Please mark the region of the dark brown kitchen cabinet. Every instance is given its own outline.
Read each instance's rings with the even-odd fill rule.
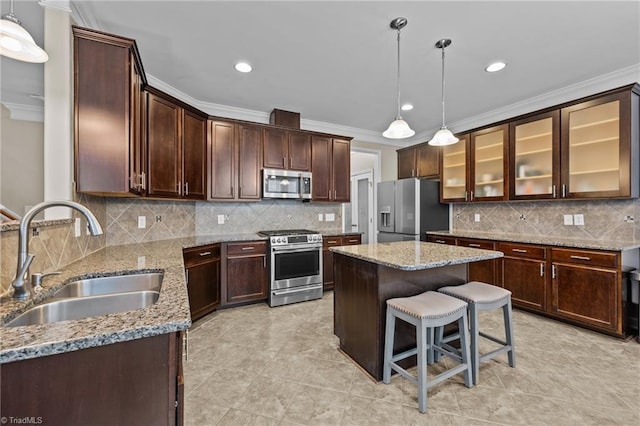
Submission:
[[[216,309],[221,304],[220,275],[220,267],[221,263],[220,250],[220,244],[213,244],[183,250],[185,273],[192,322],[206,315]]]
[[[468,263],[468,277],[469,281],[479,281],[491,284],[498,285],[496,277],[497,266],[497,259],[492,259],[489,260]],[[457,238],[456,241],[458,246],[460,246],[490,250],[495,250],[495,246],[494,242],[486,240],[462,238]]]
[[[544,312],[547,308],[547,279],[546,250],[543,246],[515,243],[498,242],[495,249],[504,253],[504,257],[498,261],[499,266],[499,277],[498,282],[506,289],[512,292],[512,300],[513,306],[523,308],[537,312]]]
[[[223,121],[217,121],[209,120],[209,136],[210,192],[210,199],[221,201],[248,200],[260,200],[261,194],[262,134],[262,130],[259,126]]]
[[[303,171],[310,171],[311,167],[311,136],[307,133],[299,132],[277,128],[267,127],[264,129],[263,150],[264,154],[263,163],[264,168],[270,168]]]
[[[552,248],[551,253],[552,281],[552,298],[551,313],[575,322],[618,334],[623,334],[622,325],[620,255],[614,252],[608,252]]]
[[[177,332],[23,360],[2,364],[0,371],[2,388],[0,393],[3,419],[41,419],[44,424],[87,425],[104,424],[113,425],[134,424],[157,425],[182,425],[184,405],[184,379],[182,375],[182,360],[183,332]]]
[[[459,142],[452,145],[442,147],[441,156],[440,200],[442,202],[461,202],[469,200],[470,186],[469,146],[470,134],[457,135]]]
[[[427,235],[427,242],[442,244],[455,245],[455,237],[450,237],[435,235]]]
[[[141,92],[146,80],[139,53],[134,40],[89,29],[73,26],[74,56],[74,128],[75,180],[77,192],[101,195],[135,195],[144,193],[144,176],[143,103]]]
[[[470,134],[469,162],[470,166],[469,174],[471,191],[469,195],[469,201],[497,201],[506,199],[508,192],[507,178],[508,174],[508,146],[509,128],[507,124],[476,130]]]
[[[422,144],[397,150],[397,175],[399,179],[415,177],[422,178],[439,178],[440,168],[440,147],[432,146],[427,143]]]
[[[334,289],[333,258],[333,252],[328,248],[333,247],[349,245],[356,245],[361,244],[361,235],[354,234],[354,235],[343,236],[323,237],[323,290],[325,291]]]
[[[312,137],[312,171],[313,175],[312,190],[312,201],[318,201],[349,202],[350,198],[350,140],[342,139],[337,139],[318,135]]]
[[[187,109],[168,95],[149,87],[147,95],[147,139],[148,173],[147,192],[149,196],[195,199],[204,199],[206,186],[206,116]]]
[[[249,242],[236,242],[224,244],[226,253],[226,258],[224,274],[223,301],[223,305],[233,305],[266,300],[268,288],[267,249],[267,241],[251,241]]]

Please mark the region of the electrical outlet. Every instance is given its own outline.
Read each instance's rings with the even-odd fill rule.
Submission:
[[[321,223],[323,220],[323,214],[319,213],[321,214],[318,214],[318,219]]]
[[[475,215],[474,213],[474,222],[480,222],[480,214],[476,213]]]
[[[573,217],[574,225],[584,225],[584,215],[582,214],[574,214]]]
[[[146,265],[146,257],[144,256],[138,256],[137,261],[138,269],[144,269]]]
[[[138,216],[138,228],[141,229],[146,228],[146,216]]]
[[[225,222],[225,215],[218,215],[217,218],[218,224],[224,224]]]
[[[325,221],[330,222],[335,221],[335,214],[333,213],[328,213],[326,214],[325,215]]]
[[[564,214],[566,215],[563,215],[564,221],[564,225],[573,225],[573,215],[568,214]]]
[[[155,222],[161,222],[162,220],[162,216],[160,215],[156,215],[155,218]]]
[[[526,220],[526,216],[525,214],[521,214],[520,213],[519,218],[521,221],[525,221]]]
[[[624,222],[629,223],[633,223],[634,221],[634,216],[628,215],[626,217],[625,215]]]
[[[79,218],[75,218],[74,227],[74,235],[75,237],[79,237],[82,235],[81,226],[81,219]]]

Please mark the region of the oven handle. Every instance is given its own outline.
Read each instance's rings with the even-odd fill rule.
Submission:
[[[315,285],[309,286],[304,286],[301,288],[289,289],[285,289],[272,291],[273,296],[274,295],[278,295],[294,293],[308,291],[314,289],[321,288],[323,284],[319,284]]]
[[[314,244],[307,244],[303,245],[297,245],[294,247],[272,247],[272,253],[288,253],[297,252],[305,250],[317,250],[322,251],[322,245]]]

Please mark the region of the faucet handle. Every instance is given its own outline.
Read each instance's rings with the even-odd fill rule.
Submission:
[[[31,275],[31,281],[32,289],[35,291],[39,291],[41,288],[41,284],[43,279],[48,276],[55,275],[59,275],[62,273],[59,271],[53,271],[55,272],[39,273],[35,273]]]

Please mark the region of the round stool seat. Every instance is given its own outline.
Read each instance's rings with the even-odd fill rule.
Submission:
[[[511,292],[503,288],[480,282],[472,281],[459,286],[449,286],[438,289],[439,292],[456,297],[469,303],[493,303],[507,297],[511,297]]]
[[[387,300],[387,305],[416,318],[420,319],[424,318],[435,319],[446,317],[463,310],[467,309],[467,303],[462,300],[454,298],[433,291],[429,291],[415,296],[403,298],[396,298]]]

